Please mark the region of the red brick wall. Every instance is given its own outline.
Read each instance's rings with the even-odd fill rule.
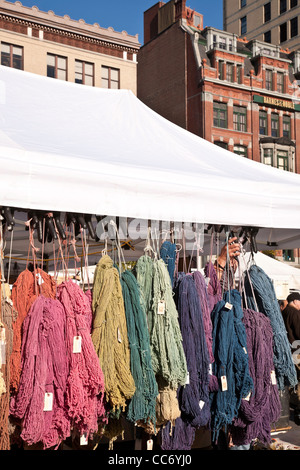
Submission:
[[[179,27],[177,22],[161,34],[148,43],[141,47],[138,56],[137,93],[139,99],[152,109],[167,119],[186,129],[186,113],[185,109],[186,97],[185,77],[186,65],[186,56],[185,51],[186,35]]]

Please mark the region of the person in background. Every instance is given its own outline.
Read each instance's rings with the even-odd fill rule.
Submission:
[[[288,340],[290,344],[294,362],[297,371],[298,383],[296,390],[292,390],[290,396],[290,404],[294,409],[294,419],[296,424],[300,426],[300,292],[292,292],[287,298],[287,305],[282,311],[283,318],[287,332]]]
[[[278,301],[281,312],[284,310],[288,303],[289,302],[285,299],[286,300],[280,300]]]

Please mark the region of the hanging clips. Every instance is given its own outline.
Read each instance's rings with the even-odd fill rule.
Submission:
[[[3,226],[5,226],[8,231],[12,231],[15,225],[14,216],[14,209],[12,209],[8,207],[2,207],[0,211],[0,214],[3,218]]]

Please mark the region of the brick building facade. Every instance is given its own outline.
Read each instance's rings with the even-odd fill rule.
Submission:
[[[278,167],[289,171],[300,172],[300,105],[297,78],[300,71],[300,53],[284,51],[278,46],[255,40],[249,41],[240,38],[236,35],[209,27],[201,29],[202,25],[196,26],[192,23],[195,14],[187,8],[184,0],[177,1],[171,0],[168,4],[158,3],[144,13],[144,44],[138,53],[138,97],[147,105],[166,118],[186,129],[214,143],[253,160]],[[158,18],[165,15],[165,5],[172,9],[173,15],[168,15],[169,23]],[[154,28],[155,24],[164,23],[166,28],[160,31]]]
[[[111,28],[102,28],[96,23],[92,25],[88,24],[82,19],[78,21],[72,20],[68,15],[58,16],[52,11],[44,12],[35,7],[24,7],[20,1],[13,3],[4,0],[0,0],[0,31],[1,65],[8,66],[45,76],[97,87],[130,89],[135,95],[137,91],[137,56],[140,46],[138,35],[134,36],[129,35],[124,31],[118,32]]]

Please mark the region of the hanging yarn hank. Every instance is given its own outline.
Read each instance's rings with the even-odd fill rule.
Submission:
[[[179,317],[179,322],[183,339],[183,344],[188,370],[188,380],[185,385],[180,387],[178,393],[179,404],[183,421],[188,422],[195,427],[208,426],[210,419],[209,384],[209,367],[210,361],[206,341],[201,308],[198,294],[193,277],[179,272],[175,286],[175,301],[177,306]]]
[[[273,354],[273,333],[269,319],[264,314],[248,309],[243,309],[243,321],[246,331],[250,373],[253,380],[254,386],[250,395],[242,400],[238,416],[233,422],[230,428],[232,440],[233,444],[238,446],[250,444],[255,439],[257,439],[267,446],[271,441],[271,425],[279,419],[281,411],[281,406],[278,388],[272,378],[272,372],[274,371]]]
[[[190,450],[194,442],[195,438],[196,428],[189,423],[183,421],[181,417],[176,419],[175,424],[172,429],[170,421],[162,428],[161,433],[162,442],[161,447],[162,450],[170,451],[173,450]]]
[[[10,435],[9,414],[10,392],[10,357],[12,352],[13,336],[12,322],[16,320],[17,312],[15,311],[9,298],[5,298],[1,294],[1,306],[0,329],[0,371],[2,374],[4,384],[4,388],[0,394],[0,450],[10,450]]]
[[[142,303],[139,286],[135,277],[131,271],[124,271],[121,276],[121,283],[124,301],[130,351],[131,371],[135,382],[136,390],[128,405],[126,416],[129,421],[134,422],[140,421],[140,425],[144,423],[149,426],[150,422],[155,430],[156,418],[155,410],[158,391],[157,384],[152,366],[149,332],[147,324],[146,313]]]
[[[45,450],[58,445],[70,435],[70,422],[65,410],[65,394],[68,370],[67,354],[64,334],[65,328],[65,313],[61,304],[58,300],[44,297],[40,295],[33,303],[23,323],[22,355],[21,360],[22,370],[17,394],[11,399],[10,410],[12,415],[22,420],[22,428],[21,437],[29,446],[41,442]]]
[[[71,422],[71,426],[78,431],[80,436],[84,435],[87,438],[97,431],[99,421],[104,420],[105,412],[103,400],[104,392],[104,378],[97,355],[90,336],[89,321],[91,306],[88,298],[77,284],[70,280],[60,283],[57,289],[57,298],[63,305],[66,317],[66,343],[69,366],[66,388],[66,410]]]
[[[205,335],[206,342],[210,360],[210,364],[213,364],[214,360],[212,348],[213,341],[212,334],[211,309],[210,311],[209,302],[207,288],[204,276],[202,274],[200,271],[194,271],[192,275],[199,298],[202,313]],[[212,368],[210,365],[209,384],[209,390],[214,391],[218,389],[218,382],[216,377],[212,373]]]
[[[219,381],[220,385],[218,391],[211,394],[211,425],[213,432],[213,440],[217,441],[220,429],[224,426],[226,429],[237,415],[242,399],[248,396],[253,387],[253,383],[249,371],[248,354],[245,350],[246,342],[246,335],[240,324],[241,320],[241,297],[238,291],[233,290],[224,293],[224,299],[217,303],[212,313],[213,333],[213,350],[215,361],[213,365],[213,370]]]
[[[174,278],[176,263],[177,253],[177,249],[176,244],[168,240],[165,240],[162,244],[160,250],[160,257],[165,263],[167,267],[169,275],[170,275],[171,285],[173,286],[174,282]]]
[[[44,271],[38,268],[33,272],[26,268],[23,272],[20,273],[12,288],[11,298],[14,307],[18,314],[16,319],[13,323],[13,349],[10,360],[10,365],[11,385],[12,393],[15,393],[18,389],[19,381],[21,370],[22,325],[33,303],[39,294],[54,299],[56,294],[56,285],[54,279]]]
[[[174,301],[170,277],[168,273],[167,268],[163,260],[153,260],[149,255],[143,255],[138,260],[135,267],[135,274],[141,291],[142,301],[145,307],[150,340],[152,363],[158,386],[159,394],[157,398],[156,409],[156,423],[157,427],[164,425],[169,421],[174,424],[180,413],[177,396],[177,390],[179,385],[184,385],[187,375],[187,366],[182,343],[182,339],[175,302]],[[159,313],[158,306],[163,307]]]
[[[154,372],[167,382],[171,387],[176,388],[180,385],[184,385],[187,375],[187,366],[182,343],[182,338],[178,318],[178,314],[174,300],[170,278],[165,264],[163,260],[152,260],[149,256],[145,255],[138,259],[136,266],[137,279],[146,300],[145,303],[147,309],[147,318],[150,336],[150,341],[152,356],[152,363]],[[162,309],[161,313],[158,313],[160,304]],[[152,265],[152,269],[149,269],[149,265]],[[147,279],[145,275],[149,275]]]
[[[126,401],[132,398],[135,392],[135,386],[130,367],[130,353],[123,296],[121,284],[118,270],[113,265],[113,261],[108,255],[104,255],[98,263],[94,274],[92,307],[94,316],[92,330],[92,341],[98,357],[104,375],[105,389],[105,397],[108,404],[113,411],[121,409],[125,412],[126,405]]]
[[[270,320],[273,332],[273,347],[275,371],[279,389],[282,390],[287,386],[293,387],[297,385],[298,381],[290,347],[287,336],[283,318],[278,303],[274,287],[272,282],[268,275],[259,267],[253,264],[245,274],[244,286],[245,290],[248,308],[259,311],[267,316]]]

